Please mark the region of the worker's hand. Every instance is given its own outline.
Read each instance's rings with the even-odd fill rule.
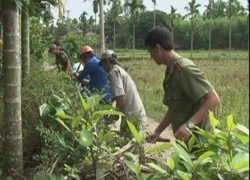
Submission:
[[[85,85],[88,85],[89,84],[89,80],[87,79],[83,79],[82,83]]]
[[[119,115],[108,115],[110,116],[106,115],[108,116],[104,116],[105,122],[108,124],[112,124],[116,122],[118,119],[119,121]]]
[[[189,137],[190,139],[190,135],[191,135],[186,123],[184,124],[176,131],[174,135],[176,139],[177,138],[179,140],[188,141]]]
[[[159,138],[159,134],[153,133],[148,135],[147,136],[146,141],[149,143],[156,143],[157,139]]]
[[[79,75],[79,73],[78,72],[74,72],[73,74],[72,72],[73,77],[76,79]]]

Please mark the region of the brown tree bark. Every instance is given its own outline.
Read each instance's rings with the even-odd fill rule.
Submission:
[[[30,70],[30,58],[29,37],[29,13],[28,2],[27,0],[24,4],[22,11],[21,24],[21,47],[22,53],[21,51],[22,57],[22,80],[25,80],[29,74]]]
[[[18,4],[17,6],[18,1],[8,0],[3,0],[3,42],[4,40],[3,49],[3,65],[4,87],[4,127],[3,131],[4,137],[4,144],[3,148],[5,160],[4,163],[4,173],[9,176],[13,177],[13,179],[22,179],[23,171],[23,161],[22,138],[22,130],[21,107],[21,67],[19,45],[19,15]]]

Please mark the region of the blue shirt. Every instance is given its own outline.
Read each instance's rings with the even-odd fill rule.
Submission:
[[[88,60],[84,66],[83,72],[82,70],[77,78],[77,81],[82,82],[84,78],[85,79],[90,79],[89,84],[89,89],[92,91],[96,91],[97,89],[99,93],[105,94],[104,100],[111,100],[113,96],[112,95],[110,89],[108,85],[107,78],[108,75],[103,68],[103,67],[98,64],[101,61],[95,56],[92,57],[92,58]]]

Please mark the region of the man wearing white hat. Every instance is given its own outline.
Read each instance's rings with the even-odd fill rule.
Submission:
[[[122,119],[120,127],[120,131],[121,135],[128,130],[126,120],[127,119],[131,120],[134,119],[137,121],[133,121],[134,125],[138,127],[136,128],[140,128],[145,124],[144,122],[146,118],[146,114],[145,111],[144,106],[137,90],[136,86],[134,82],[128,73],[121,67],[117,61],[117,56],[114,51],[110,50],[106,50],[102,55],[100,60],[99,65],[103,67],[108,74],[108,80],[110,88],[114,98],[116,101],[116,106],[119,110],[125,114],[125,117],[123,118]]]

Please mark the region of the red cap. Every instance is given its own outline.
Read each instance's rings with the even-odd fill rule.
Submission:
[[[83,46],[80,51],[82,52],[80,53],[87,53],[93,51],[93,49],[89,46]]]

